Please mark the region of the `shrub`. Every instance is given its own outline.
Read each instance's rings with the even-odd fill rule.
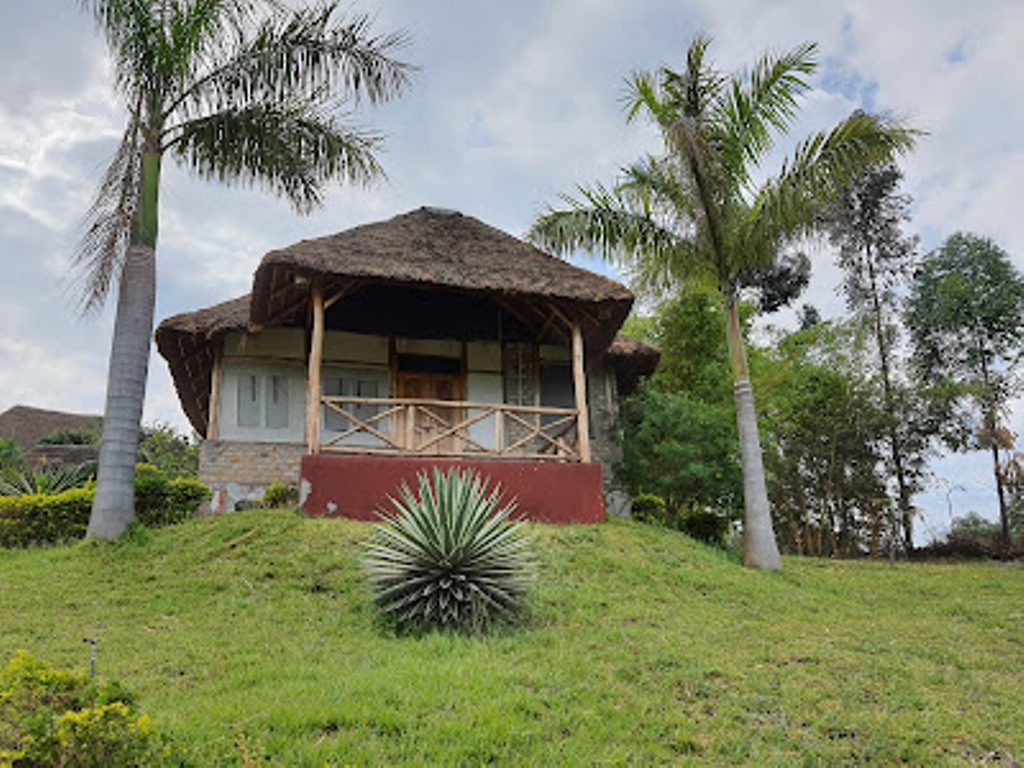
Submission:
[[[691,509],[684,512],[679,518],[678,525],[679,530],[696,539],[717,546],[723,546],[730,526],[730,520],[726,517],[713,511],[700,509]]]
[[[666,524],[667,514],[666,502],[661,497],[654,494],[640,494],[632,499],[632,518],[638,521],[651,524],[662,525]]]
[[[39,439],[38,444],[43,445],[100,445],[100,435],[97,429],[79,428],[61,428],[55,430]]]
[[[60,669],[21,651],[0,672],[0,765],[31,766],[127,766],[152,764],[157,757],[152,745],[147,716],[134,710],[132,699],[116,683],[104,684],[89,680],[84,674]]]
[[[81,538],[85,535],[91,510],[94,493],[94,488],[80,488],[52,495],[40,494],[0,497],[0,547],[24,547],[36,544],[53,543]]]
[[[19,547],[81,539],[87,530],[95,489],[91,484],[85,487],[54,494],[29,494],[20,496],[0,497],[0,547]],[[198,481],[188,478],[170,480],[154,467],[139,464],[136,477],[136,517],[138,522],[148,527],[159,527],[179,522],[191,516],[200,502],[209,496],[209,489]]]
[[[209,497],[210,491],[205,485],[191,478],[181,477],[171,480],[157,467],[147,464],[136,465],[135,494],[136,515],[138,522],[149,527],[160,527],[180,522],[192,516],[201,501]]]
[[[287,485],[280,482],[273,482],[266,489],[259,503],[260,507],[271,508],[292,507],[298,505],[299,497],[298,489],[294,486]]]
[[[511,518],[516,506],[513,499],[503,505],[500,485],[488,491],[488,481],[474,471],[451,468],[446,474],[435,468],[432,481],[425,472],[418,474],[418,496],[403,482],[397,499],[391,498],[395,513],[382,512],[383,521],[376,525],[365,547],[363,562],[379,610],[394,621],[401,632],[437,629],[467,632],[481,631],[496,622],[518,619],[525,611],[525,599],[532,579],[534,560],[523,523]]]

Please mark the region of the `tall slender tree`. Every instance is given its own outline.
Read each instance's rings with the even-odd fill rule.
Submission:
[[[257,184],[287,199],[302,214],[321,203],[327,184],[335,179],[364,185],[382,174],[375,155],[380,136],[339,121],[339,107],[364,99],[373,104],[395,97],[407,86],[412,68],[393,56],[406,39],[402,33],[374,35],[367,17],[342,18],[334,1],[290,12],[273,0],[82,0],[81,7],[93,16],[113,59],[116,91],[126,106],[126,126],[116,155],[102,178],[75,257],[83,289],[83,307],[87,312],[101,306],[116,283],[118,292],[95,501],[88,529],[90,537],[118,537],[134,517],[134,471],[153,323],[159,187],[165,155],[199,176],[233,184]]]
[[[565,208],[550,210],[537,219],[530,234],[537,243],[564,254],[580,248],[597,250],[631,271],[638,286],[657,291],[676,289],[695,273],[702,272],[714,279],[727,310],[727,336],[733,375],[744,489],[745,521],[745,563],[765,570],[782,568],[772,527],[754,405],[737,307],[743,275],[774,264],[783,247],[818,226],[826,203],[867,166],[887,161],[911,147],[916,132],[891,120],[857,112],[830,129],[802,141],[776,175],[759,184],[755,170],[790,126],[816,66],[814,44],[804,44],[780,55],[763,55],[746,74],[727,76],[714,69],[706,58],[710,40],[699,36],[688,47],[684,69],[634,73],[628,85],[627,119],[645,115],[659,127],[663,141],[662,155],[646,157],[625,169],[615,186],[580,187],[578,197],[564,196]]]
[[[911,418],[905,406],[910,405],[913,393],[897,376],[898,359],[895,351],[899,342],[900,290],[909,279],[916,255],[917,238],[902,233],[903,223],[909,219],[910,198],[897,190],[903,175],[893,163],[869,168],[846,188],[833,208],[829,228],[832,242],[839,246],[838,263],[844,273],[842,287],[848,309],[871,326],[875,344],[877,372],[882,389],[884,411],[886,415],[887,461],[896,484],[896,503],[903,532],[903,545],[908,551],[913,548],[913,493],[918,490],[926,438],[920,431],[925,420]]]
[[[955,233],[940,247],[926,256],[916,276],[905,317],[913,345],[913,360],[921,379],[931,384],[953,384],[961,399],[974,405],[974,443],[954,446],[979,448],[991,451],[1000,519],[1003,550],[1010,551],[1009,513],[1000,451],[1013,449],[1013,437],[1003,422],[1004,411],[1015,390],[1016,375],[1024,356],[1024,276],[1015,268],[1006,252],[990,239],[973,234]]]

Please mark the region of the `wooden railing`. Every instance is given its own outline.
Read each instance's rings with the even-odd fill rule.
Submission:
[[[326,419],[320,442],[320,451],[345,453],[490,458],[518,458],[574,462],[581,460],[577,432],[578,417],[576,409],[409,398],[373,398],[346,396],[323,396],[321,401]]]

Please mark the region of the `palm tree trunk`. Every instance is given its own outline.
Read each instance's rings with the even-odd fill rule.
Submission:
[[[134,518],[134,473],[149,359],[155,300],[155,251],[145,246],[134,246],[129,249],[121,276],[108,375],[107,392],[95,496],[87,533],[91,538],[114,539],[121,535]]]
[[[782,562],[772,528],[771,512],[767,494],[765,476],[752,389],[747,371],[745,354],[735,300],[729,300],[727,334],[734,375],[734,396],[737,414],[737,422],[744,490],[745,519],[744,524],[744,565],[765,570],[781,570]]]
[[[158,195],[161,160],[159,150],[150,149],[143,157],[140,198],[132,229],[132,243],[128,249],[120,278],[117,307],[108,373],[107,392],[95,495],[87,533],[90,537],[113,539],[119,537],[134,519],[134,480],[141,419],[144,402],[155,306],[155,250],[158,226]]]

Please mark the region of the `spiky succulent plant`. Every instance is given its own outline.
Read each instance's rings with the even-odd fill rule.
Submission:
[[[534,570],[532,544],[521,521],[513,518],[516,506],[515,500],[504,500],[500,485],[490,486],[489,481],[475,471],[452,468],[445,472],[435,468],[432,474],[418,473],[418,494],[403,482],[396,498],[390,498],[395,511],[384,511],[365,546],[363,561],[378,608],[404,631],[440,629],[468,632],[481,631],[497,621],[511,620],[521,615]]]

